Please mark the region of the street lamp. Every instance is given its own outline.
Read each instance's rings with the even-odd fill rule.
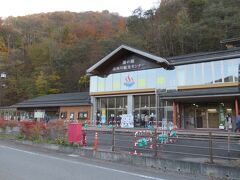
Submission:
[[[1,72],[0,77],[0,106],[2,106],[3,91],[4,88],[6,87],[5,80],[7,76],[6,72]]]

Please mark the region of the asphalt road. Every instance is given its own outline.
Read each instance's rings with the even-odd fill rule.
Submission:
[[[208,179],[207,177],[193,176],[189,176],[181,174],[176,174],[158,171],[157,170],[138,168],[127,165],[123,165],[101,161],[94,160],[90,160],[76,155],[71,154],[67,155],[44,149],[35,148],[30,146],[24,145],[18,145],[13,142],[8,142],[0,140],[0,179],[3,180],[73,180],[124,180],[142,180],[146,179],[155,180],[172,180],[176,179],[181,180],[199,180]]]

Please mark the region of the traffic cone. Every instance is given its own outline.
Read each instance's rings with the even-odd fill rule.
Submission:
[[[98,133],[96,132],[95,134],[93,146],[93,150],[97,150],[98,146]]]

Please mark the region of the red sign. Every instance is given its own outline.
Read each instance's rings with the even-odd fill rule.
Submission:
[[[80,123],[69,123],[68,126],[68,142],[72,142],[79,143],[82,141],[82,124]]]

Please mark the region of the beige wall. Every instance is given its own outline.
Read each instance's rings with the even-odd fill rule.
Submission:
[[[91,115],[91,107],[90,105],[86,105],[84,106],[76,106],[64,107],[60,107],[60,115],[62,111],[63,112],[67,112],[67,116],[66,120],[70,120],[70,113],[73,112],[74,114],[74,120],[78,120],[78,112],[88,112],[88,117],[89,118],[80,120],[81,122],[85,122],[87,119],[88,123],[90,123]]]

